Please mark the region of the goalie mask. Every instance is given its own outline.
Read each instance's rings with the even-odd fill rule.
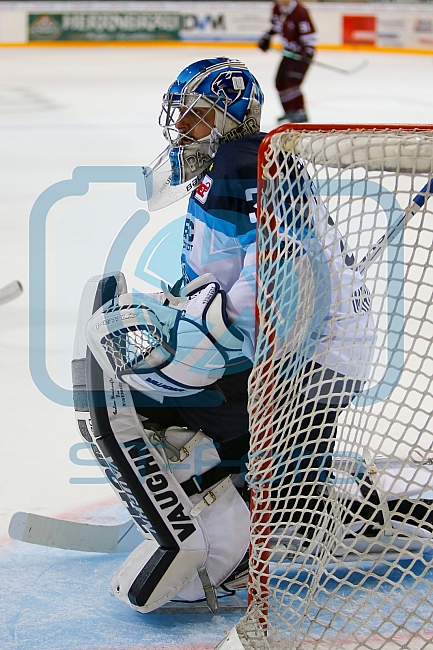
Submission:
[[[179,199],[179,188],[174,186],[186,185],[183,194],[189,193],[198,183],[203,172],[207,170],[219,146],[225,142],[259,131],[261,111],[264,98],[258,82],[245,65],[239,60],[220,57],[195,62],[182,71],[164,96],[159,122],[169,146],[151,167],[148,172],[153,176],[152,181],[153,186],[150,190],[150,209],[158,209]],[[164,187],[163,193],[169,190],[170,197],[162,199],[160,186]],[[158,179],[163,169],[165,175]],[[161,182],[162,178],[166,181],[164,186]]]

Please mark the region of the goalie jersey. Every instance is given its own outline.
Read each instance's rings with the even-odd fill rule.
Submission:
[[[182,265],[184,282],[188,283],[204,273],[212,273],[226,293],[228,317],[244,335],[243,352],[247,358],[253,359],[255,342],[256,255],[257,201],[257,169],[258,149],[265,135],[258,132],[221,145],[210,167],[189,201],[183,236]],[[301,192],[313,207],[314,215],[309,223],[313,225],[313,235],[323,249],[326,273],[330,280],[330,302],[324,325],[321,329],[319,343],[315,345],[315,361],[343,375],[363,380],[368,377],[374,330],[369,294],[362,276],[355,268],[348,252],[342,245],[342,237],[328,216],[319,198],[311,200],[311,185],[300,160],[296,166],[303,182]],[[302,248],[305,244],[305,237],[297,228],[295,211],[285,205],[283,209],[285,216],[280,222],[280,229],[286,230],[286,236],[298,238]],[[291,184],[292,188],[283,195],[293,200],[295,186],[300,188],[298,172],[296,180],[291,171],[282,184]],[[284,337],[286,349],[290,335]],[[287,314],[287,320],[293,320],[293,315]]]

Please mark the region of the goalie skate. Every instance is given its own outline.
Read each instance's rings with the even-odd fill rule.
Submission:
[[[247,588],[248,584],[249,566],[249,555],[247,552],[246,554],[241,562],[228,578],[224,581],[222,585],[223,589],[232,590],[239,590]]]

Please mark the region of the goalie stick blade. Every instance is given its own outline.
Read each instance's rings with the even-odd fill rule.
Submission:
[[[23,289],[21,283],[18,281],[13,281],[1,289],[0,290],[0,305],[8,302],[18,297],[22,293]]]
[[[132,520],[127,521],[119,524],[109,525],[91,524],[64,520],[23,512],[18,512],[13,515],[9,527],[9,536],[13,539],[33,544],[57,548],[87,552],[110,553],[129,553],[145,539]]]

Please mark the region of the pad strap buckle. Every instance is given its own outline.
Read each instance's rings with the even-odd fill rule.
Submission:
[[[205,508],[210,506],[216,501],[218,496],[224,492],[232,483],[231,477],[228,476],[211,490],[209,490],[197,504],[191,509],[190,516],[194,518],[198,516]]]

